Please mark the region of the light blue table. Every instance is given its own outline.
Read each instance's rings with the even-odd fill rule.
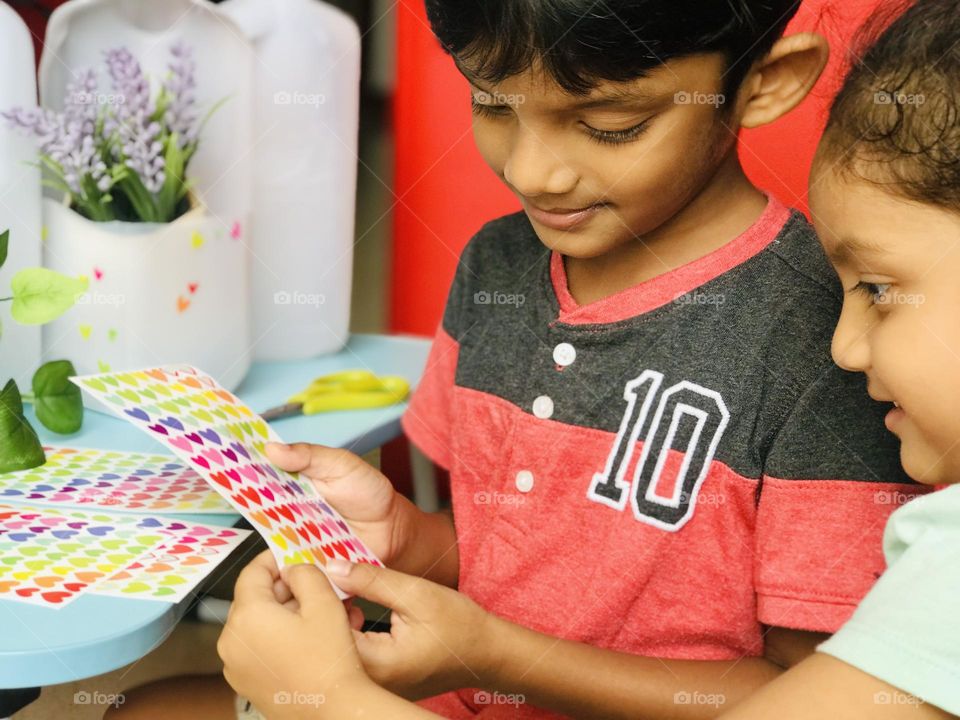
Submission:
[[[11,601],[0,601],[0,689],[40,687],[93,676],[124,666],[147,654],[167,637],[190,604],[189,600],[176,605],[147,600],[99,597],[84,595],[60,611]],[[236,393],[255,410],[264,411],[304,388],[310,380],[320,375],[352,368],[366,368],[378,374],[402,375],[416,386],[424,370],[430,342],[416,338],[354,335],[341,353],[304,361],[256,364]],[[361,455],[400,435],[399,419],[407,404],[383,408],[285,419],[274,422],[274,428],[286,441],[307,441],[348,448]],[[50,444],[147,452],[163,452],[162,447],[124,420],[88,411],[82,431],[72,436],[55,436],[42,430],[40,440]],[[195,515],[181,516],[197,522],[232,525],[239,519],[238,515]]]

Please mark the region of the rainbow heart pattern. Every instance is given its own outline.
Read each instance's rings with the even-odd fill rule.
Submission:
[[[251,533],[245,530],[186,523],[176,519],[128,514],[121,515],[73,510],[53,510],[38,507],[0,505],[0,598],[60,608],[85,593],[132,596],[116,590],[132,583],[151,586],[150,597],[176,602],[187,595]],[[172,588],[175,592],[167,593],[161,588]]]
[[[25,502],[30,504],[110,509],[161,514],[172,513],[215,514],[231,513],[232,509],[197,472],[169,456],[64,447],[44,447],[48,460],[42,467],[0,475],[0,502]]]
[[[123,417],[163,444],[209,482],[210,486],[251,522],[268,543],[279,564],[311,563],[323,568],[331,557],[341,557],[352,562],[380,563],[335,510],[327,504],[312,484],[271,464],[263,452],[266,442],[283,442],[263,419],[206,373],[186,365],[76,377],[71,380]]]
[[[60,514],[29,507],[0,506],[0,598],[55,607],[63,607],[94,585],[119,571],[169,538],[157,528],[139,527],[135,516],[119,516],[84,514]]]
[[[122,571],[97,585],[92,592],[97,595],[141,598],[176,603],[187,597],[195,588],[204,579],[237,548],[252,531],[232,528],[214,528],[203,526],[193,526],[186,529],[173,540],[160,545]]]

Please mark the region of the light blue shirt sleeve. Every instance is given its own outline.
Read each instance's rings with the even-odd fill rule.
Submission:
[[[818,649],[864,671],[903,691],[955,715],[960,715],[960,489],[960,484],[912,501],[891,515],[885,532],[884,545],[888,568],[846,625]]]

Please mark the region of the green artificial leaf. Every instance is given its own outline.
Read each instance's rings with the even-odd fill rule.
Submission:
[[[14,380],[10,379],[0,394],[0,473],[29,469],[43,465],[46,460],[43,448],[36,433],[23,414],[23,406],[19,390]]]
[[[12,278],[11,285],[13,296],[11,314],[16,322],[26,325],[40,325],[50,322],[66,312],[87,289],[88,280],[73,278],[45,268],[28,268],[20,271]]]
[[[0,235],[0,267],[3,266],[7,258],[8,252],[9,230],[4,230]]]
[[[80,388],[68,379],[77,373],[69,360],[58,360],[45,363],[39,368],[32,378],[33,402],[37,418],[47,429],[60,434],[69,434],[80,430],[83,418],[83,406]]]

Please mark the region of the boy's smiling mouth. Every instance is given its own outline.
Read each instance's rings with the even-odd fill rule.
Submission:
[[[585,223],[600,210],[606,207],[606,203],[598,203],[580,208],[542,208],[524,199],[523,204],[529,217],[539,224],[556,230],[569,231]]]

